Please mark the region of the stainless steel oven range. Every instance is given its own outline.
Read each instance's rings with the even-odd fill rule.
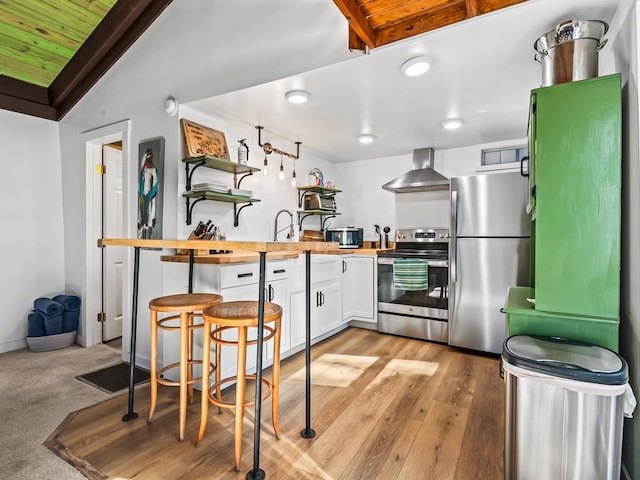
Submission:
[[[398,335],[444,343],[448,343],[448,250],[449,232],[447,228],[426,228],[398,229],[395,235],[395,249],[378,253],[378,331]]]

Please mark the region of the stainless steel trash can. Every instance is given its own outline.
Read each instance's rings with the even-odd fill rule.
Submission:
[[[503,345],[502,365],[506,387],[505,447],[504,456],[505,480],[533,480],[546,479],[569,480],[616,480],[620,479],[624,405],[623,396],[628,386],[628,368],[625,360],[616,353],[606,348],[557,338],[516,335],[507,339]]]

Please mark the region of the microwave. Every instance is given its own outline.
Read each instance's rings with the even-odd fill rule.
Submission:
[[[339,243],[339,248],[363,248],[363,228],[347,227],[343,228],[330,228],[325,231],[325,241],[330,242],[335,242]]]
[[[333,195],[326,195],[315,193],[310,194],[306,194],[304,198],[304,210],[315,210],[336,211],[336,204],[335,199]]]

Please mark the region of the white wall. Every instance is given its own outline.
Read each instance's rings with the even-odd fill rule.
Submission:
[[[124,159],[125,201],[136,193],[137,147],[142,140],[160,136],[165,138],[165,160],[163,233],[166,238],[186,237],[188,230],[184,223],[184,204],[180,190],[184,184],[184,170],[181,160],[183,142],[178,116],[167,116],[163,110],[164,99],[171,94],[183,103],[270,81],[344,60],[357,55],[349,53],[344,44],[345,20],[337,9],[327,11],[325,0],[281,0],[278,8],[266,1],[240,0],[226,3],[224,16],[218,12],[218,3],[207,0],[191,0],[187,2],[173,2],[114,66],[60,122],[60,140],[62,164],[66,279],[68,287],[84,296],[87,288],[83,262],[78,261],[93,244],[85,245],[86,222],[84,208],[86,200],[85,151],[81,138],[82,132],[130,119],[132,154]],[[168,270],[159,260],[159,251],[142,251],[140,289],[138,308],[139,353],[148,351],[146,318],[148,300],[164,293],[164,283],[170,284]],[[255,222],[260,238],[268,238],[271,213],[256,205],[243,210],[238,229],[231,228],[228,206],[198,205],[194,208],[195,218],[217,216],[229,238],[242,238],[248,235],[247,226]],[[125,220],[124,235],[135,237],[136,203],[129,200]],[[290,208],[295,207],[288,188],[282,200],[270,200],[275,193],[267,189],[265,203]],[[228,143],[246,137],[254,144],[247,125],[247,131],[227,132]],[[129,325],[125,324],[123,343],[127,350]],[[127,323],[131,317],[129,304],[123,312]],[[132,253],[128,251],[127,270],[131,270]],[[125,299],[129,302],[131,286],[126,285]],[[87,334],[90,339],[93,323],[87,323]],[[257,180],[251,179],[241,185],[255,185]],[[83,316],[91,319],[94,313],[84,311]],[[303,157],[300,170],[308,168]],[[285,143],[278,148],[291,151]],[[307,28],[312,21],[314,29]]]
[[[294,224],[298,224],[298,191],[291,186],[292,172],[294,165],[294,160],[285,156],[281,157],[285,173],[284,180],[279,180],[280,155],[272,154],[267,156],[269,175],[265,177],[260,171],[243,179],[240,188],[251,190],[260,201],[242,210],[239,216],[238,228],[233,226],[233,204],[214,202],[201,202],[194,207],[192,225],[186,226],[186,209],[183,199],[178,202],[178,236],[184,239],[200,220],[205,221],[209,219],[224,232],[229,240],[243,240],[264,241],[273,240],[275,215],[280,209],[286,209],[294,214]],[[249,166],[262,168],[265,156],[263,150],[258,146],[257,131],[253,125],[247,125],[227,119],[203,114],[187,105],[180,108],[179,116],[218,130],[224,132],[230,156],[233,161],[237,161],[237,140],[245,138],[249,147]],[[312,168],[319,168],[323,173],[325,181],[336,182],[336,165],[305,153],[304,145],[301,145],[300,157],[295,163],[297,185],[307,185],[308,173]],[[233,175],[199,167],[193,177],[193,183],[206,182],[221,182],[233,187]],[[296,154],[296,144],[292,141],[281,137],[265,127],[261,134],[262,143],[271,143],[274,147],[291,154]],[[303,220],[302,229],[320,230],[319,217],[311,217]],[[290,216],[284,213],[279,216],[278,227],[279,231],[290,223]],[[183,169],[180,173],[178,191],[183,192],[186,188],[186,176]],[[286,240],[287,230],[278,235],[278,240]],[[181,158],[187,154],[182,151]],[[337,198],[340,206],[341,196]]]
[[[0,109],[0,145],[4,164],[3,173],[0,177],[0,222],[3,226],[0,238],[0,263],[2,267],[0,278],[0,289],[3,307],[2,320],[0,324],[0,353],[26,347],[27,315],[33,307],[33,301],[39,297],[51,297],[65,292],[65,279],[63,245],[64,238],[58,124],[54,122],[6,111]],[[83,258],[75,256],[72,261],[82,263]],[[77,294],[72,289],[66,293]]]
[[[628,362],[630,373],[630,383],[636,395],[640,397],[640,284],[640,252],[638,241],[640,237],[640,220],[637,215],[640,210],[640,149],[639,141],[640,121],[638,78],[638,70],[639,40],[637,35],[638,19],[640,13],[637,0],[628,0],[623,2],[611,26],[609,46],[605,51],[603,67],[608,70],[621,72],[623,76],[623,197],[622,230],[622,273],[620,340],[620,350],[622,355]],[[623,461],[632,478],[640,479],[640,415],[637,408],[633,419],[624,419]]]
[[[364,240],[377,240],[373,225],[377,223],[380,227],[389,226],[392,232],[397,228],[407,228],[425,226],[449,228],[449,194],[447,190],[443,191],[420,192],[396,194],[379,188],[384,184],[412,168],[412,151],[404,155],[340,164],[336,166],[339,177],[339,188],[345,192],[338,196],[340,210],[344,213],[339,220],[339,226],[353,225],[364,228]],[[435,150],[434,155],[434,169],[447,177],[462,176],[494,172],[481,167],[481,150],[527,145],[526,132],[522,132],[526,137],[453,149]],[[520,166],[515,165],[509,168],[516,169]]]

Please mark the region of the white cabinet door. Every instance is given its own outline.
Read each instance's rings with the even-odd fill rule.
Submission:
[[[376,309],[375,301],[376,281],[376,274],[375,272],[376,260],[374,256],[367,256],[355,255],[343,258],[342,270],[343,274],[342,280],[343,292],[343,319],[346,321],[353,319],[372,322],[376,321],[375,315]]]
[[[258,300],[258,283],[254,284],[244,285],[227,288],[223,288],[219,291],[225,302],[229,301]],[[223,378],[235,376],[236,372],[237,358],[237,347],[224,345],[222,348],[222,353],[221,364],[222,368],[221,373]],[[256,363],[256,345],[247,346],[247,355],[246,360],[247,370],[255,369]],[[223,340],[237,341],[237,333],[236,329],[229,329],[223,333]],[[256,329],[249,329],[249,341],[256,338]],[[263,352],[263,359],[265,358],[264,351]],[[222,387],[228,386],[228,383]]]
[[[311,339],[316,338],[341,325],[342,321],[342,295],[340,283],[324,283],[311,289]],[[290,347],[293,348],[305,343],[306,337],[306,298],[304,290],[291,293],[290,300]]]
[[[267,282],[265,299],[270,302],[277,304],[282,308],[281,331],[281,354],[290,349],[290,337],[289,314],[287,305],[289,297],[288,279],[285,278]],[[265,345],[267,358],[273,360],[273,345],[271,340]]]
[[[312,309],[312,337],[318,336],[338,327],[343,323],[342,318],[342,291],[340,283],[331,283],[316,288],[312,293],[312,307],[315,303],[315,309]]]
[[[290,296],[289,322],[290,330],[290,348],[296,347],[305,343],[306,305],[306,298],[305,291],[300,291],[292,292]],[[313,298],[315,298],[313,291],[312,293],[312,313],[313,311]]]

